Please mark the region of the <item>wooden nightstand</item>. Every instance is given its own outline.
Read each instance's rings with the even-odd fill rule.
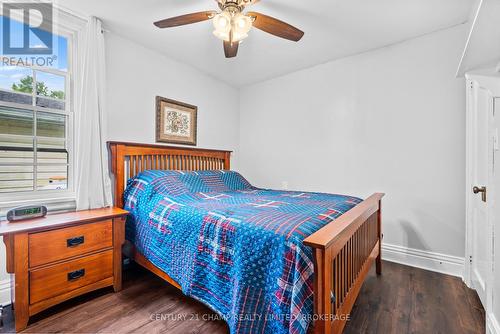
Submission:
[[[127,211],[115,207],[50,215],[44,218],[12,223],[4,222],[0,223],[0,233],[3,237],[7,252],[6,271],[15,275],[14,294],[15,322],[16,332],[26,328],[30,316],[73,297],[108,286],[113,286],[115,291],[121,290],[122,248],[124,241],[124,224]]]

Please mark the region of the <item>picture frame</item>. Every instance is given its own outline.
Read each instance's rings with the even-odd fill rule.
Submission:
[[[164,143],[179,144],[195,146],[197,145],[197,106],[158,96],[156,98],[156,142]]]

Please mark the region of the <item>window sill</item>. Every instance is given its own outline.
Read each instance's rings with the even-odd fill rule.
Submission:
[[[19,200],[5,202],[0,202],[0,220],[4,220],[8,211],[13,208],[21,206],[36,205],[43,205],[47,207],[49,213],[69,211],[72,211],[76,209],[76,198],[73,196],[66,197],[42,198],[35,199]]]

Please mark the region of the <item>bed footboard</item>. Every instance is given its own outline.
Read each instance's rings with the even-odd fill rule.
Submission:
[[[309,237],[304,240],[305,244],[313,248],[315,277],[314,286],[314,320],[313,327],[314,333],[320,334],[341,333],[349,318],[351,310],[359,293],[364,280],[374,261],[376,265],[376,272],[380,275],[382,270],[381,255],[381,244],[382,240],[381,225],[381,200],[384,194],[376,193]]]

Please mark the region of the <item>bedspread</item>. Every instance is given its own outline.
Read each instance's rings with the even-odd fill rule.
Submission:
[[[236,172],[218,171],[183,172],[177,171],[146,171],[129,180],[124,196],[126,210],[131,211],[126,226],[126,236],[147,259],[170,276],[181,286],[183,293],[204,303],[218,313],[228,324],[231,333],[305,333],[312,318],[313,306],[313,277],[314,273],[312,248],[303,245],[303,240],[360,202],[359,198],[330,194],[259,189],[253,186]]]

